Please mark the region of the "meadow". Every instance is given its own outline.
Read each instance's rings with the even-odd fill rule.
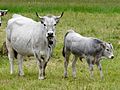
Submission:
[[[16,59],[14,63],[15,67],[15,71],[13,75],[10,75],[9,70],[9,62],[7,56],[1,56],[0,59],[0,90],[120,90],[120,56],[120,22],[120,0],[10,0],[12,1],[6,0],[0,0],[0,9],[7,9],[9,10],[6,16],[2,17],[2,25],[0,28],[0,48],[5,40],[5,30],[7,23],[7,21],[11,18],[14,13],[18,13],[31,18],[38,21],[39,20],[35,14],[35,12],[38,12],[41,16],[49,14],[60,15],[64,10],[64,14],[59,23],[56,27],[56,35],[57,41],[56,46],[54,50],[52,58],[50,60],[46,69],[46,79],[44,80],[38,80],[38,68],[35,60],[33,57],[29,58],[28,57],[26,61],[24,61],[23,69],[24,67],[25,76],[22,77],[18,76],[18,68],[17,61]],[[74,29],[74,30],[82,35],[90,37],[95,37],[105,41],[110,42],[113,44],[114,48],[114,52],[115,58],[112,60],[108,59],[104,59],[101,61],[104,77],[103,81],[100,78],[99,72],[96,66],[94,66],[94,79],[90,79],[89,73],[88,66],[85,60],[84,59],[82,63],[79,59],[77,62],[76,69],[77,67],[77,77],[74,79],[72,76],[72,72],[71,67],[72,59],[70,60],[68,68],[68,78],[64,78],[63,76],[64,68],[64,59],[62,55],[63,39],[65,34],[68,29]]]

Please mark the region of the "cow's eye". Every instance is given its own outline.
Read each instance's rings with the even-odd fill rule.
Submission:
[[[56,24],[53,25],[56,26]]]
[[[46,24],[43,25],[46,26]]]

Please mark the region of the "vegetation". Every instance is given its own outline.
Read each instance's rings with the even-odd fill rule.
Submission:
[[[17,60],[15,60],[15,73],[12,75],[10,75],[9,70],[9,62],[7,57],[6,56],[0,57],[0,90],[120,90],[120,75],[119,71],[120,67],[120,60],[119,62],[120,56],[119,54],[120,50],[120,13],[120,0],[40,0],[42,1],[36,0],[12,0],[15,2],[12,2],[8,0],[0,0],[0,9],[8,9],[9,11],[7,15],[3,17],[2,18],[2,25],[0,28],[0,48],[5,40],[5,30],[8,19],[10,19],[13,13],[18,13],[28,17],[35,19],[33,20],[38,20],[35,14],[36,10],[40,15],[45,15],[50,13],[56,15],[60,15],[63,10],[65,12],[59,23],[56,28],[56,34],[57,42],[56,46],[54,50],[53,56],[50,60],[47,67],[46,72],[46,79],[41,81],[42,80],[38,80],[38,70],[36,62],[33,57],[28,59],[27,61],[24,61],[24,66],[23,64],[25,75],[24,77],[19,77],[18,75],[18,71]],[[76,79],[73,79],[72,76],[71,66],[72,60],[70,60],[69,66],[68,68],[69,76],[67,79],[63,78],[64,64],[64,58],[63,58],[61,53],[63,45],[63,39],[64,35],[68,29],[74,29],[74,30],[82,35],[86,36],[95,37],[105,41],[110,42],[113,44],[114,48],[114,53],[115,57],[113,60],[105,59],[101,61],[103,69],[104,77],[103,81],[100,78],[99,72],[96,66],[94,68],[94,80],[90,79],[89,75],[88,66],[85,60],[82,63],[79,59],[77,62],[77,75]]]

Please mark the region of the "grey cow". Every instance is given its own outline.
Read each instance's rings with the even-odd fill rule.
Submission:
[[[69,30],[66,34],[64,38],[64,43],[63,52],[62,52],[65,59],[64,60],[64,77],[67,77],[67,70],[69,59],[70,54],[72,53],[74,56],[73,62],[72,65],[72,69],[73,77],[76,77],[76,70],[75,65],[78,58],[81,60],[83,59],[81,58],[85,58],[89,66],[90,72],[90,76],[93,77],[93,66],[95,63],[98,67],[100,71],[100,75],[102,79],[103,78],[102,69],[100,62],[101,58],[102,57],[106,57],[112,59],[114,58],[113,52],[113,48],[112,44],[105,42],[95,38],[90,37],[86,37],[82,36],[74,31],[73,30]]]
[[[37,59],[39,68],[39,76],[38,78],[42,80],[43,79],[45,78],[45,69],[48,62],[51,56],[55,37],[55,27],[59,20],[63,15],[63,13],[59,16],[52,16],[54,15],[48,16],[44,16],[42,17],[40,16],[36,13],[40,20],[41,21],[37,22],[31,19],[20,15],[14,14],[12,18],[8,21],[8,23],[6,31],[6,44],[8,51],[8,55],[10,63],[10,73],[13,74],[13,68],[14,70],[13,64],[13,60],[16,54],[15,53],[15,52],[18,53],[17,57],[18,61],[19,73],[20,76],[24,75],[24,73],[22,67],[23,60],[23,56],[33,56]]]

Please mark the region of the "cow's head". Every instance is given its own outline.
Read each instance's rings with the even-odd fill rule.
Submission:
[[[0,10],[0,27],[2,23],[1,16],[2,16],[6,15],[8,10]]]
[[[53,15],[43,16],[43,17],[38,15],[38,13],[35,14],[40,18],[41,24],[43,24],[44,27],[47,33],[46,32],[46,36],[50,42],[50,44],[54,43],[52,41],[52,39],[55,35],[55,30],[56,32],[55,28],[60,19],[63,15],[64,12],[61,12],[63,13],[59,16],[55,16]]]
[[[108,58],[113,59],[114,58],[113,51],[113,47],[111,43],[105,43],[107,42],[103,43],[102,45],[104,48],[104,50],[103,55]]]

